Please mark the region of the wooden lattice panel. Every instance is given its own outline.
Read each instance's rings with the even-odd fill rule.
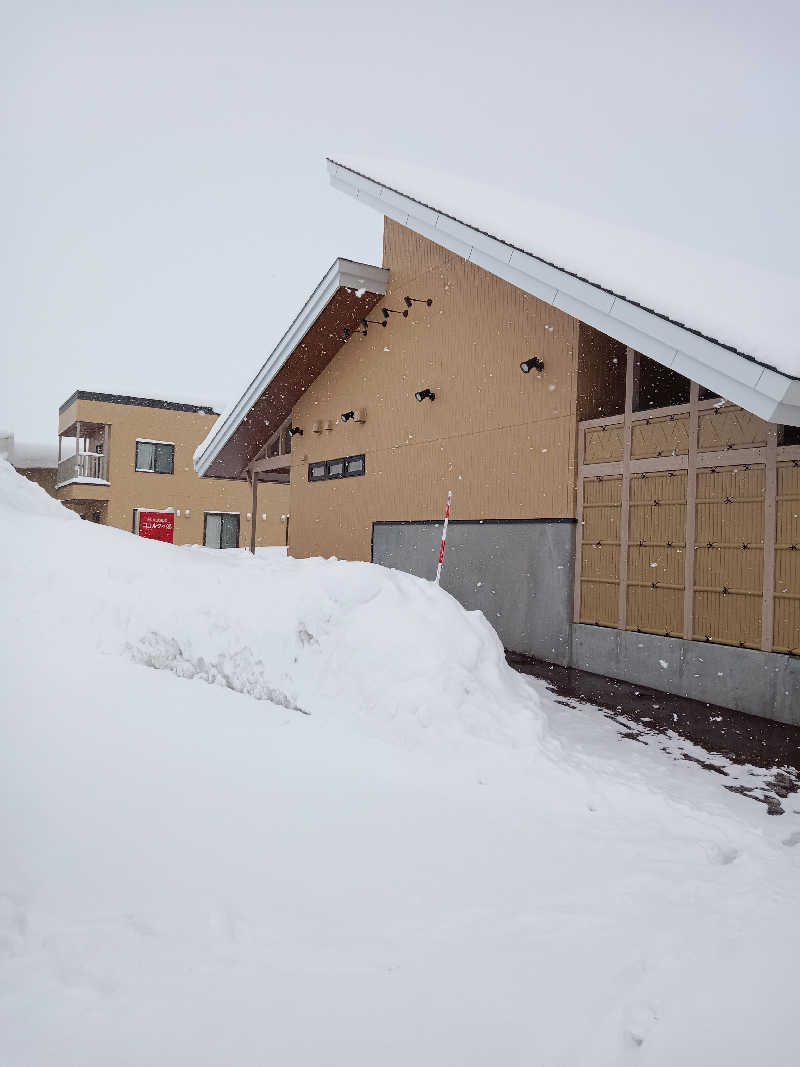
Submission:
[[[729,406],[725,406],[700,415],[698,433],[698,450],[702,452],[724,450],[765,446],[767,438],[767,424],[755,416],[741,409]]]
[[[696,590],[694,596],[694,639],[755,649],[761,648],[761,611],[762,603],[760,595],[720,594]]]
[[[584,524],[583,539],[584,543],[602,539],[619,541],[619,522],[621,502],[622,479],[620,475],[619,476],[591,478],[584,481],[583,501],[584,511]]]
[[[695,639],[755,648],[761,648],[761,622],[764,556],[763,550],[765,473],[763,465],[751,467],[710,469],[698,471],[697,485],[694,616],[693,630]]]
[[[670,456],[687,455],[689,448],[689,415],[675,415],[641,420],[635,420],[632,425],[631,452],[632,459],[639,459]]]
[[[588,464],[597,463],[622,461],[624,445],[624,424],[611,424],[597,427],[590,427],[585,430],[585,447],[584,462]]]
[[[654,589],[629,583],[627,591],[627,629],[666,636],[683,637],[683,616],[684,594],[683,587],[672,589],[660,587]]]
[[[631,477],[630,488],[629,544],[644,542],[672,543],[681,545],[685,543],[685,518],[687,475],[683,470],[673,472],[636,474]]]
[[[619,614],[619,541],[622,479],[618,477],[591,478],[584,482],[584,504],[581,555],[581,580],[580,621],[600,625],[617,625]]]
[[[581,581],[581,603],[580,622],[590,624],[617,627],[619,614],[618,584],[613,584]]]
[[[712,542],[717,545],[725,543],[763,545],[763,521],[765,482],[765,474],[763,465],[711,468],[699,470],[697,476],[696,542],[701,543]]]
[[[681,636],[683,629],[684,569],[687,473],[681,471],[655,474],[633,475],[630,485],[630,503],[627,608],[627,628],[644,632]]]
[[[790,464],[778,464],[775,586],[773,650],[800,654],[800,467]]]

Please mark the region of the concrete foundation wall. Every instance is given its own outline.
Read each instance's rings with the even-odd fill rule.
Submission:
[[[572,643],[570,666],[594,673],[601,674],[794,725],[800,725],[800,659],[786,655],[711,643],[664,637],[584,624],[575,624],[572,628]]]
[[[469,610],[480,609],[495,628],[506,648],[566,666],[568,662],[573,586],[575,523],[571,520],[531,520],[509,521],[488,520],[452,522],[448,528],[447,549],[441,584]],[[372,561],[432,580],[435,576],[442,533],[441,522],[377,522],[373,524]]]

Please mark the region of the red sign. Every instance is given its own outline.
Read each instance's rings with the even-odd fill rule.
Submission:
[[[170,513],[139,510],[138,515],[138,532],[140,536],[173,544],[174,520],[174,514]]]

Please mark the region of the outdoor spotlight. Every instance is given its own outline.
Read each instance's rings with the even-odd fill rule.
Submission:
[[[540,371],[544,370],[544,363],[539,357],[534,356],[529,359],[520,363],[520,369],[527,374],[533,369]]]
[[[382,307],[382,312],[384,319],[388,319],[390,314],[402,314],[403,318],[408,316],[408,309],[402,310],[390,309],[386,307]]]
[[[412,298],[409,296],[405,296],[404,301],[406,305],[410,310],[413,302],[418,302],[427,304],[425,306],[431,307],[433,302],[432,298],[425,299],[421,298]]]
[[[422,402],[423,400],[428,399],[432,401],[435,399],[435,393],[431,389],[427,387],[415,393],[415,398],[418,402]]]
[[[341,414],[341,419],[343,422],[347,422],[351,420],[355,417],[355,413],[354,409],[349,411]]]
[[[303,434],[302,428],[295,426],[290,426],[288,431],[291,437],[299,434],[301,437]]]

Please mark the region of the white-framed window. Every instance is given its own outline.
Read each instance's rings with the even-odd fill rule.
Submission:
[[[219,548],[239,548],[240,520],[239,513],[204,512],[204,525],[203,544],[208,547]]]
[[[139,472],[147,472],[172,475],[174,471],[174,451],[175,447],[173,443],[136,439],[135,470]]]

